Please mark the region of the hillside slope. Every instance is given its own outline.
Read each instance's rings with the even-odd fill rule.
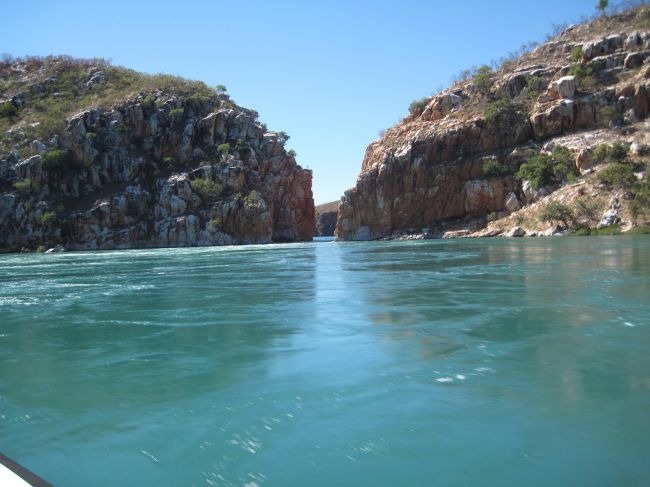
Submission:
[[[560,227],[601,225],[606,212],[616,211],[614,221],[629,227],[646,222],[649,190],[645,177],[647,128],[643,121],[650,112],[650,9],[644,7],[569,28],[551,40],[514,59],[509,59],[495,70],[485,66],[468,73],[451,87],[431,97],[412,103],[409,116],[387,130],[379,140],[368,145],[356,186],[345,193],[339,206],[336,234],[342,240],[363,240],[414,235],[424,236],[464,235],[479,231],[491,221],[501,219],[545,198],[559,188],[580,178],[611,193],[621,192],[616,204],[607,202],[600,218],[580,219],[573,205],[596,205],[582,194],[564,203],[575,218],[546,217],[531,226],[530,233],[539,234]],[[618,140],[623,148],[615,158],[605,149]],[[505,224],[486,233],[496,235],[512,230]],[[610,173],[619,171],[623,177],[612,179]],[[625,222],[618,214],[630,216]],[[594,173],[606,169],[600,177]],[[526,234],[525,228],[515,233]]]
[[[285,150],[286,133],[268,131],[255,112],[236,105],[221,87],[213,90],[204,84],[166,75],[149,76],[112,66],[101,60],[79,60],[63,57],[25,59],[0,63],[0,250],[10,251],[59,246],[72,250],[260,243],[311,240],[314,226],[314,209],[311,186],[312,172],[299,167],[292,153]]]

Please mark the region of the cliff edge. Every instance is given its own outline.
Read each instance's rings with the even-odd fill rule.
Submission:
[[[336,233],[341,240],[364,240],[416,236],[492,236],[506,234],[518,226],[517,235],[547,235],[579,226],[594,228],[606,221],[630,228],[647,222],[650,192],[646,175],[647,162],[648,128],[644,121],[650,112],[650,8],[644,7],[570,27],[541,45],[533,46],[494,69],[487,66],[465,72],[453,86],[431,97],[412,103],[409,115],[368,146],[355,187],[346,192],[339,203]],[[562,199],[555,192],[571,184],[585,186],[579,191],[564,191]],[[533,204],[542,205],[548,212],[528,211]],[[584,207],[590,207],[589,218],[585,217]],[[565,212],[563,219],[556,210],[560,208]],[[511,217],[521,211],[521,218]]]
[[[235,105],[222,86],[212,89],[202,83],[164,75],[146,75],[97,60],[81,60],[64,57],[13,59],[0,64],[0,251],[57,247],[74,250],[264,243],[312,240],[315,219],[312,192],[312,172],[297,165],[293,152],[284,150],[287,134],[267,130],[255,111]]]

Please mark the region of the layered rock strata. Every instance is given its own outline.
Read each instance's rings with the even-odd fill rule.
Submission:
[[[576,132],[587,133],[602,127],[625,129],[648,116],[650,109],[650,31],[637,29],[638,11],[631,11],[613,18],[571,27],[557,37],[492,72],[488,70],[458,83],[414,108],[409,116],[385,132],[381,138],[368,146],[355,187],[345,193],[339,206],[336,233],[341,240],[370,240],[405,233],[433,234],[434,230],[447,222],[458,220],[476,221],[496,213],[507,214],[536,199],[514,176],[520,165],[552,138]],[[484,170],[488,162],[508,169],[501,174],[489,174]],[[574,154],[579,165],[581,154]]]
[[[312,172],[300,167],[284,147],[284,135],[266,130],[255,112],[237,106],[224,95],[216,94],[206,97],[182,97],[160,91],[140,95],[124,101],[109,109],[92,108],[70,117],[63,133],[33,143],[35,155],[22,159],[13,151],[0,158],[0,249],[5,251],[60,246],[73,250],[264,243],[312,240],[314,225],[314,208],[311,189]]]

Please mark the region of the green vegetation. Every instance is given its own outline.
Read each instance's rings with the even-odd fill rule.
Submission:
[[[53,225],[56,221],[57,220],[57,216],[55,212],[46,212],[41,215],[40,221],[43,226],[49,226]]]
[[[212,230],[213,231],[218,230],[221,226],[222,222],[221,218],[217,216],[212,219],[208,222],[208,229]]]
[[[594,228],[582,227],[577,229],[569,235],[574,236],[597,236],[618,235],[622,234],[620,226],[616,224],[617,225],[610,225],[610,226],[598,229],[599,228]]]
[[[295,150],[292,149],[287,152],[287,154],[288,156],[294,158],[298,155],[297,154]]]
[[[627,235],[646,235],[650,234],[650,227],[644,225],[640,225],[624,233]]]
[[[215,87],[215,89],[216,93],[221,94],[225,94],[227,91],[227,89],[225,85],[221,84],[217,84]]]
[[[500,99],[489,104],[485,114],[486,120],[492,121],[502,116],[512,117],[517,115],[518,111],[518,105],[510,99],[506,97]]]
[[[211,179],[203,178],[198,178],[190,181],[191,186],[193,190],[197,192],[205,202],[209,202],[214,200],[218,198],[222,191],[222,187]]]
[[[127,99],[146,94],[140,101],[145,108],[153,108],[155,100],[154,92],[159,90],[176,96],[182,101],[192,97],[196,101],[200,102],[216,95],[217,91],[200,82],[187,80],[179,77],[161,74],[149,75],[121,67],[111,66],[108,61],[101,59],[76,59],[66,56],[49,57],[31,57],[15,59],[7,57],[0,62],[0,70],[3,74],[0,86],[3,96],[10,96],[20,91],[24,93],[24,106],[17,110],[10,101],[0,103],[0,152],[5,152],[17,144],[11,133],[6,132],[14,125],[20,123],[25,136],[21,137],[18,148],[21,153],[31,141],[62,133],[66,125],[66,118],[87,108],[94,106],[107,109]],[[26,75],[35,86],[39,86],[39,90],[25,90],[23,85]],[[9,63],[19,64],[21,69],[9,70]],[[92,78],[97,81],[88,83]]]
[[[280,131],[279,133],[278,131],[277,139],[281,144],[285,144],[290,138],[290,137],[286,132],[282,131]],[[239,138],[238,141],[239,143]]]
[[[582,46],[578,45],[571,49],[571,61],[575,63],[580,63],[583,57],[583,51]]]
[[[187,102],[188,106],[195,110],[199,110],[203,106],[207,104],[209,100],[209,96],[199,93],[194,93],[187,98]]]
[[[598,219],[600,212],[603,208],[603,202],[584,197],[577,200],[574,205],[573,212],[577,219],[585,220],[589,223]]]
[[[252,190],[246,197],[246,201],[249,203],[254,203],[261,199],[260,195],[256,190]]]
[[[594,72],[593,66],[589,64],[577,63],[573,63],[570,67],[567,74],[575,76],[577,85],[581,87],[586,88],[592,87],[596,84],[596,80],[593,76]]]
[[[491,77],[492,73],[492,69],[488,65],[484,65],[479,67],[473,77],[473,82],[475,87],[478,92],[484,95],[488,95],[491,89],[492,85],[492,81]]]
[[[146,95],[141,101],[142,106],[149,109],[153,108],[153,107],[155,103],[155,97],[151,95]]]
[[[646,27],[644,28],[650,27],[650,5],[647,5],[640,9],[637,18],[637,23],[639,27]]]
[[[0,118],[9,118],[13,117],[17,115],[17,111],[15,107],[11,101],[6,101],[1,103],[0,104]]]
[[[605,16],[605,12],[608,5],[608,0],[599,0],[596,6],[596,7],[600,12],[602,16]]]
[[[593,153],[593,159],[595,163],[623,163],[627,161],[629,148],[626,145],[620,142],[616,142],[612,145],[604,144],[597,146]]]
[[[14,188],[19,191],[22,192],[27,192],[31,190],[31,180],[29,179],[23,179],[14,183]]]
[[[614,163],[597,173],[597,177],[600,182],[611,188],[631,188],[637,181],[633,168],[630,164]]]
[[[418,100],[415,100],[410,103],[409,108],[409,113],[412,115],[421,112],[425,108],[429,101],[429,98],[425,97]]]
[[[48,171],[55,175],[60,174],[75,168],[69,153],[63,150],[56,149],[43,153],[41,156],[41,160],[43,169]]]
[[[224,157],[228,155],[230,151],[230,146],[228,143],[224,143],[217,146],[217,152],[223,156]]]
[[[183,108],[174,108],[176,109],[172,109],[169,113],[169,118],[170,122],[174,125],[180,125],[183,121],[185,117],[185,113]]]
[[[575,216],[571,207],[556,201],[550,201],[541,211],[539,217],[542,221],[551,223],[560,222],[566,227],[570,227],[575,220]]]
[[[491,159],[484,163],[482,167],[482,170],[485,177],[490,178],[501,177],[509,175],[513,173],[512,168],[508,165],[502,163],[495,159]]]
[[[163,168],[167,169],[168,170],[172,170],[177,167],[177,162],[175,158],[168,156],[162,159],[161,163]]]
[[[640,217],[645,221],[647,221],[648,212],[650,211],[650,182],[647,178],[642,181],[636,183],[633,187],[631,192],[632,200],[628,203],[633,221],[637,223]]]
[[[568,149],[562,146],[555,146],[550,154],[540,153],[533,156],[525,163],[521,165],[516,175],[517,179],[530,181],[533,188],[539,188],[561,183],[565,179],[570,181],[576,176],[577,172],[573,163],[573,157]]]

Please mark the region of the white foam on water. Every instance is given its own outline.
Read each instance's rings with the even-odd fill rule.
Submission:
[[[435,379],[435,380],[440,383],[451,383],[453,382],[453,378],[449,377],[442,377]]]
[[[635,327],[636,325],[630,322],[624,321],[626,322],[623,322],[624,325],[630,327]]]
[[[160,463],[160,460],[151,453],[145,450],[141,449],[140,452],[144,455],[148,457],[156,463]]]

